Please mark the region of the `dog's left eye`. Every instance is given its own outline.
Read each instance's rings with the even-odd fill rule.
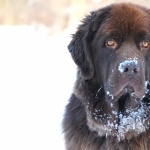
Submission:
[[[118,44],[117,43],[114,39],[108,39],[106,42],[106,46],[109,47],[113,48],[114,50],[116,48]]]
[[[148,46],[150,46],[148,41],[143,41],[141,44],[141,48],[146,48],[146,49],[150,47]]]

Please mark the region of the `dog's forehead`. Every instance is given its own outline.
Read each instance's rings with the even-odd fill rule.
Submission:
[[[119,33],[120,31],[122,35],[126,35],[129,34],[133,35],[140,31],[149,32],[150,20],[149,14],[147,13],[146,8],[144,9],[132,4],[117,4],[113,6],[111,11],[110,13],[110,17],[106,20],[105,25],[103,29],[103,32],[107,33],[108,32],[118,31],[119,29]]]

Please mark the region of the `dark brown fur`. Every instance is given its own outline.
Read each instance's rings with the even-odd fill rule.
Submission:
[[[65,116],[63,121],[63,125],[66,147],[67,150],[150,150],[150,109],[150,87],[149,83],[150,79],[150,10],[146,8],[128,3],[126,4],[115,4],[93,12],[83,20],[83,23],[79,27],[68,47],[74,61],[78,65],[77,79],[75,84],[73,93],[66,108]],[[106,44],[111,38],[117,43],[117,47],[111,47]],[[149,43],[148,47],[143,47],[142,43],[146,41]],[[128,122],[125,122],[127,117]]]

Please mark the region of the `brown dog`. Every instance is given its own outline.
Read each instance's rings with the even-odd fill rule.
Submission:
[[[66,148],[68,150],[150,150],[150,89],[149,80],[150,82],[150,10],[140,6],[128,3],[123,4],[115,4],[93,12],[83,20],[83,24],[79,26],[78,30],[73,36],[72,40],[68,47],[74,61],[78,65],[77,79],[75,85],[74,91],[66,108],[65,116],[63,122],[63,127],[65,136]]]

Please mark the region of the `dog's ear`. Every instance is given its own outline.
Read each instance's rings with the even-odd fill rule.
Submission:
[[[78,27],[77,32],[73,35],[72,40],[68,46],[68,48],[71,53],[73,59],[79,68],[81,75],[85,80],[91,79],[93,77],[94,71],[93,61],[92,57],[93,57],[91,48],[91,44],[96,32],[99,28],[102,23],[107,17],[107,16],[109,13],[111,8],[109,7],[107,7],[94,12],[93,12],[83,20],[81,25]]]

